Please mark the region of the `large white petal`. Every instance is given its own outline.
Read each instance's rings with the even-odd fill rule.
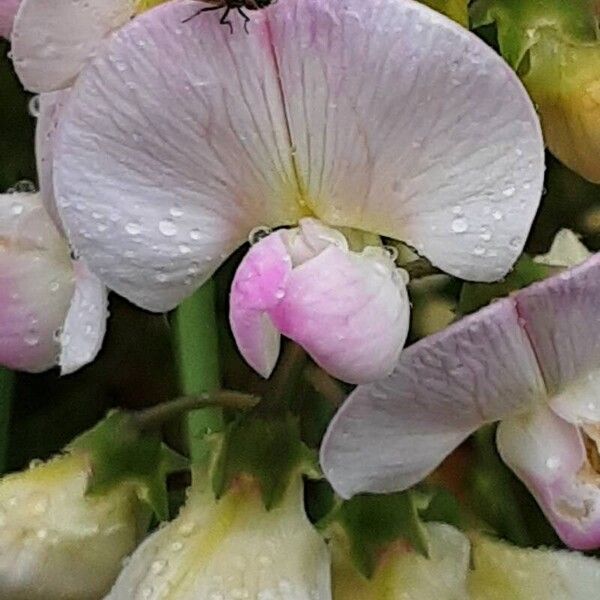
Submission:
[[[513,71],[492,49],[462,27],[417,2],[406,0],[285,0],[269,13],[269,29],[280,75],[289,126],[295,150],[295,163],[306,201],[322,221],[372,231],[409,242],[441,268],[463,278],[487,281],[503,277],[521,251],[541,196],[544,167],[544,154],[540,126],[532,103]]]
[[[12,53],[15,70],[26,89],[37,92],[47,92],[64,88],[71,84],[87,60],[94,56],[104,39],[113,29],[126,23],[133,14],[135,0],[23,0],[15,19],[12,34]]]
[[[405,350],[391,376],[376,383],[360,386],[351,394],[330,425],[321,449],[321,460],[326,476],[340,494],[347,497],[359,492],[388,492],[407,488],[419,481],[432,470],[469,434],[483,424],[526,409],[542,399],[545,393],[541,375],[511,299],[501,301],[461,321],[442,332],[424,339]]]
[[[73,243],[93,271],[113,289],[146,308],[160,310],[170,309],[208,278],[225,257],[246,239],[253,226],[293,223],[301,215],[288,132],[282,107],[280,83],[274,66],[264,14],[253,16],[252,35],[231,35],[212,14],[182,22],[196,10],[196,4],[174,2],[144,14],[119,31],[78,80],[59,127],[55,160],[55,182],[60,212]]]

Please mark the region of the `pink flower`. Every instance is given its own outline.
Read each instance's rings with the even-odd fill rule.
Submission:
[[[104,283],[147,310],[168,311],[203,284],[256,227],[292,227],[291,232],[277,231],[254,247],[240,268],[232,293],[231,323],[243,354],[258,371],[267,376],[276,361],[280,332],[298,340],[319,363],[341,378],[364,382],[390,371],[405,340],[409,308],[404,280],[381,248],[380,235],[407,242],[449,274],[484,282],[504,276],[520,252],[539,202],[543,176],[543,147],[538,120],[530,101],[514,73],[489,47],[454,23],[418,3],[395,0],[314,0],[287,0],[253,13],[249,34],[232,35],[210,14],[184,22],[197,9],[194,2],[171,2],[135,18],[102,45],[80,75],[62,117],[57,136],[55,181],[60,215],[74,246]],[[301,257],[291,240],[303,238],[308,247]]]
[[[405,350],[391,377],[356,389],[333,420],[321,450],[325,474],[343,497],[366,491],[383,492],[408,488],[426,476],[460,443],[483,424],[501,420],[496,438],[501,456],[529,488],[564,542],[575,549],[590,549],[600,546],[600,476],[597,470],[600,439],[600,321],[597,304],[600,293],[600,255],[578,267],[534,285],[465,318],[443,332],[424,339]]]
[[[106,289],[81,260],[71,259],[69,246],[48,213],[54,212],[51,182],[51,162],[54,124],[62,96],[48,94],[40,99],[40,112],[37,135],[37,146],[40,171],[41,193],[13,193],[0,195],[0,363],[13,369],[35,372],[43,371],[59,363],[63,374],[72,372],[91,361],[99,350],[104,336],[107,313]]]

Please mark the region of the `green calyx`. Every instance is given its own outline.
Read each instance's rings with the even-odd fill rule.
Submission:
[[[111,411],[106,418],[90,430],[84,433],[68,445],[65,450],[73,454],[84,454],[89,462],[90,468],[90,475],[87,493],[91,495],[102,494],[115,487],[124,484],[134,486],[140,500],[148,504],[160,520],[168,519],[168,500],[166,482],[166,476],[170,473],[184,469],[188,466],[187,461],[164,445],[158,432],[153,430],[147,431],[142,428],[135,414],[121,411]]]
[[[399,542],[405,542],[422,555],[429,556],[429,543],[427,533],[421,514],[429,504],[429,500],[415,491],[410,490],[405,492],[383,495],[360,495],[338,504],[327,517],[321,521],[320,526],[333,535],[341,529],[347,539],[352,560],[357,570],[367,578],[373,577],[382,557],[388,548]]]
[[[236,420],[228,425],[220,438],[212,475],[213,489],[218,499],[240,478],[249,477],[255,480],[259,484],[264,504],[267,509],[274,508],[281,501],[292,479],[303,473],[310,476],[319,477],[316,455],[303,444],[300,435],[300,428],[298,420],[289,414],[267,413],[259,408],[251,413]]]
[[[600,42],[600,33],[598,22],[600,11],[596,0],[476,0],[470,7],[471,22],[474,28],[496,23],[501,54],[515,70],[522,69],[528,51],[546,35],[550,35],[568,44],[595,44]]]

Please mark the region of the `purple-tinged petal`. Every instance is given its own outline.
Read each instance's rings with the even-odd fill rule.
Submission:
[[[171,2],[143,14],[117,32],[80,76],[60,120],[55,157],[55,183],[60,213],[71,240],[92,271],[113,289],[145,308],[161,311],[174,307],[209,277],[229,253],[245,241],[253,227],[295,223],[302,214],[280,88],[265,23],[265,11],[253,14],[252,35],[230,35],[217,18],[196,18],[183,23],[197,9],[194,3]]]
[[[524,327],[531,341],[550,395],[550,404],[567,420],[576,422],[575,413],[583,420],[600,421],[600,401],[598,397],[598,380],[600,376],[600,313],[597,305],[600,294],[600,255],[596,255],[581,265],[523,290],[516,297],[517,306]]]
[[[61,353],[58,361],[63,375],[72,373],[95,359],[102,345],[106,329],[106,321],[108,317],[108,307],[107,290],[97,277],[90,272],[84,262],[80,260],[73,263],[75,279],[75,289],[65,321],[60,334]]]
[[[450,327],[411,346],[402,353],[399,363],[390,377],[369,385],[359,386],[340,409],[330,426],[322,446],[321,459],[325,474],[337,491],[345,497],[361,492],[389,492],[406,488],[418,482],[438,465],[460,442],[481,425],[526,410],[540,401],[546,392],[535,358],[522,328],[512,298],[499,301]]]
[[[447,272],[468,279],[488,281],[502,277],[521,252],[541,196],[544,167],[544,150],[539,122],[532,103],[513,71],[492,49],[463,28],[417,2],[393,0],[285,0],[268,12],[269,30],[279,71],[297,171],[309,206],[319,218],[331,224],[353,227],[407,241]]]
[[[45,370],[56,364],[60,348],[56,332],[62,327],[73,293],[74,285],[69,250],[43,209],[39,196],[35,194],[10,194],[0,196],[0,363],[13,369],[37,372]]]
[[[23,0],[14,22],[12,37],[12,52],[15,69],[25,88],[35,92],[48,92],[64,88],[70,85],[79,73],[86,62],[97,52],[106,36],[112,31],[125,23],[132,17],[134,10],[134,0],[90,0],[84,1],[62,0]]]
[[[298,229],[279,231],[270,235],[253,246],[239,267],[232,286],[230,318],[233,332],[241,352],[251,365],[263,376],[268,376],[274,367],[279,351],[279,332],[300,344],[320,366],[337,378],[352,383],[365,383],[388,375],[397,361],[408,331],[410,305],[401,270],[397,269],[386,250],[382,248],[368,247],[360,253],[350,251],[343,235],[313,219],[303,219]]]
[[[10,40],[14,19],[22,0],[0,0],[0,36]]]
[[[253,246],[242,261],[233,280],[230,299],[230,322],[239,350],[249,365],[265,378],[269,377],[276,363],[280,349],[280,334],[273,324],[268,313],[279,304],[284,294],[292,268],[292,262],[287,248],[282,238],[284,232],[275,232]]]
[[[39,111],[37,121],[35,141],[37,166],[41,198],[46,210],[59,230],[63,230],[55,201],[53,181],[53,155],[54,139],[60,114],[69,96],[70,90],[63,90],[38,95]]]
[[[336,378],[351,383],[366,383],[388,376],[397,362],[407,336],[409,325],[410,304],[404,280],[394,267],[383,249],[367,249],[360,254],[343,250],[333,244],[317,256],[294,269],[280,303],[271,312],[272,321],[281,333],[300,344],[320,366]]]
[[[533,412],[501,422],[497,433],[498,449],[503,459],[523,481],[534,496],[561,539],[572,548],[582,550],[597,548],[600,544],[600,489],[598,485],[598,474],[594,472],[587,460],[585,447],[579,430],[556,415],[549,409],[542,407]]]

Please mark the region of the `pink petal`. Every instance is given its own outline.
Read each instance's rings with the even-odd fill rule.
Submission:
[[[410,306],[404,281],[384,249],[370,247],[359,253],[349,251],[343,234],[312,219],[303,219],[299,229],[276,232],[254,245],[240,265],[232,286],[230,318],[234,335],[244,358],[264,377],[270,376],[279,352],[279,331],[300,344],[320,366],[339,379],[353,383],[373,381],[390,373],[404,344],[408,329]]]
[[[63,325],[73,293],[73,275],[68,248],[45,213],[38,195],[28,194],[12,194],[0,196],[0,363],[13,369],[36,372],[45,370],[56,364],[59,352],[59,345],[56,333]]]
[[[549,520],[565,544],[575,549],[586,550],[597,548],[600,544],[600,490],[597,484],[597,476],[587,462],[586,453],[579,430],[558,417],[551,411],[542,407],[531,413],[500,423],[497,435],[499,451],[503,459],[525,483],[540,505]]]
[[[407,488],[419,481],[430,472],[464,439],[481,425],[525,409],[544,396],[543,383],[532,352],[518,320],[513,300],[502,300],[446,329],[407,348],[391,376],[375,383],[358,387],[338,412],[330,426],[322,446],[321,459],[325,474],[338,492],[345,497],[361,492],[388,492]]]
[[[598,383],[600,379],[600,316],[598,310],[598,299],[600,295],[600,255],[596,255],[580,266],[525,289],[517,295],[518,310],[535,352],[550,395],[550,404],[564,418],[572,422],[600,422],[600,401],[598,397]]]
[[[274,324],[283,334],[300,344],[320,366],[336,378],[351,383],[367,383],[389,375],[397,361],[406,339],[409,325],[410,304],[405,284],[401,277],[382,255],[373,255],[368,252],[359,254],[343,250],[332,244],[316,257],[294,269],[280,303],[270,313]]]
[[[38,95],[39,107],[39,113],[37,121],[35,144],[38,175],[40,186],[40,192],[44,206],[57,227],[62,233],[62,226],[56,205],[53,182],[53,153],[54,139],[60,114],[69,96],[70,90],[60,91]]]
[[[0,36],[10,40],[14,19],[19,7],[21,0],[0,0]]]
[[[75,289],[60,337],[61,349],[59,364],[63,375],[72,373],[95,359],[102,345],[106,329],[106,322],[108,315],[107,289],[88,269],[82,261],[74,262]]]
[[[243,243],[254,226],[294,223],[303,212],[299,202],[279,83],[261,11],[254,14],[251,35],[231,35],[212,14],[181,23],[197,9],[195,3],[174,2],[145,13],[117,32],[79,79],[60,123],[55,160],[55,181],[60,213],[72,242],[92,270],[113,289],[145,308],[160,311],[172,308],[208,278],[230,252]]]
[[[240,264],[232,284],[230,302],[230,321],[233,333],[240,351],[249,365],[265,378],[269,377],[276,363],[280,348],[280,335],[269,317],[269,312],[278,305],[285,291],[292,268],[291,259],[282,238],[284,233],[278,232],[268,236],[252,247]]]
[[[521,252],[541,196],[544,168],[544,148],[535,108],[514,72],[495,52],[468,31],[417,2],[393,0],[284,0],[267,12],[271,41],[281,80],[297,171],[309,206],[322,221],[367,230],[409,242],[445,271],[464,278],[489,281],[503,276]]]
[[[14,66],[23,84],[28,90],[38,92],[47,92],[65,88],[71,84],[87,61],[97,52],[106,36],[112,31],[127,22],[133,14],[135,0],[88,0],[84,1],[62,0],[23,0],[19,11],[15,19],[12,37],[12,51]]]

